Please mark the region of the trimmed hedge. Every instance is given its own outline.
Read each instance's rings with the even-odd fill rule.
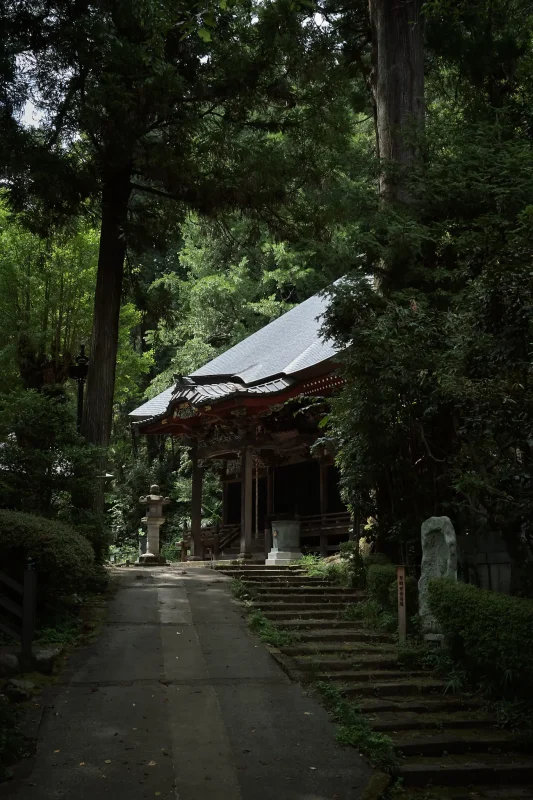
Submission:
[[[386,612],[396,614],[398,608],[397,591],[397,571],[395,566],[391,564],[372,564],[367,571],[367,584],[370,597]],[[410,617],[418,612],[418,590],[416,582],[412,577],[406,575],[405,592],[407,613]]]
[[[38,591],[63,595],[84,591],[95,578],[94,550],[86,538],[65,524],[23,512],[0,510],[0,549],[6,566],[2,568],[14,575],[21,575],[27,558],[31,557],[35,563],[38,574]]]
[[[369,594],[371,599],[376,601],[383,609],[390,610],[390,586],[396,582],[396,567],[391,564],[372,564],[367,571],[367,585]]]
[[[531,703],[531,693],[533,689],[533,601],[514,597],[445,579],[432,580],[429,585],[429,605],[447,639],[452,658],[461,664],[475,683],[501,696],[522,696]]]

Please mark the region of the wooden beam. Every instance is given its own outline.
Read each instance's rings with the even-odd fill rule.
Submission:
[[[252,496],[253,474],[253,463],[252,448],[248,446],[242,449],[241,494],[241,531],[240,554],[241,558],[251,558],[252,531]]]
[[[191,555],[193,560],[201,560],[203,556],[202,550],[201,533],[202,507],[202,500],[203,468],[199,466],[198,451],[194,446],[191,453],[192,465],[192,490],[191,513]]]
[[[265,558],[267,557],[272,547],[272,524],[271,517],[274,512],[274,466],[267,466],[266,483],[266,490],[267,494],[266,501],[266,518],[267,520],[265,526]]]
[[[223,473],[221,477],[222,487],[222,525],[226,525],[228,520],[228,493],[227,470],[227,465],[228,464],[224,463],[223,468]]]
[[[320,477],[319,475],[320,483],[320,510],[321,514],[327,514],[328,510],[328,464],[322,461],[319,463]]]
[[[199,447],[198,452],[198,458],[216,458],[229,453],[240,453],[244,447],[250,446],[257,450],[271,450],[281,452],[289,452],[313,444],[319,434],[296,434],[295,436],[284,441],[277,440],[271,436],[259,437],[244,435],[240,437],[208,446]]]
[[[327,477],[328,465],[321,460],[319,463],[320,499],[320,509],[321,515],[327,514],[328,506],[328,490]],[[323,530],[323,521],[321,521],[320,545],[321,555],[322,557],[326,557],[328,553],[327,537]]]

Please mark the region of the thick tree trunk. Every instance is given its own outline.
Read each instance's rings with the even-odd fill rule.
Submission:
[[[377,151],[382,164],[380,179],[380,194],[385,201],[409,202],[409,194],[405,184],[405,172],[419,157],[419,136],[424,122],[424,88],[423,29],[421,13],[422,0],[369,0],[369,6],[373,45],[372,89],[375,108]]]
[[[105,448],[109,443],[111,432],[120,308],[126,247],[125,230],[130,189],[130,169],[109,173],[104,182],[102,197],[102,216],[90,359],[82,427],[82,433],[88,442]]]

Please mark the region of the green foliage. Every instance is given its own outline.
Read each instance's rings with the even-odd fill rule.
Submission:
[[[354,603],[348,603],[343,609],[341,613],[341,618],[349,621],[353,621],[361,619],[363,612],[362,604]]]
[[[230,589],[233,594],[237,599],[242,600],[250,600],[253,598],[254,594],[252,589],[240,579],[232,579],[230,583]]]
[[[275,647],[281,647],[291,645],[296,641],[296,637],[289,632],[276,627],[271,621],[266,618],[260,610],[254,610],[248,616],[248,624],[252,632],[259,636],[262,641]]]
[[[27,559],[31,558],[35,564],[38,578],[38,590],[43,599],[53,594],[64,595],[74,592],[82,592],[89,587],[94,576],[94,551],[86,539],[66,524],[21,512],[0,510],[0,545],[4,554],[6,572],[21,576]]]
[[[429,585],[429,604],[448,643],[451,657],[458,667],[467,673],[472,683],[497,696],[518,697],[530,701],[533,687],[533,649],[530,633],[533,622],[533,601],[484,590],[474,586],[445,580],[434,580]]]
[[[94,483],[100,455],[98,448],[87,446],[76,433],[74,411],[63,388],[56,386],[51,386],[39,392],[35,390],[18,390],[0,396],[0,506],[32,511],[49,516],[57,516],[67,520],[72,520],[72,496],[86,496]]]
[[[367,585],[370,598],[376,602],[383,610],[391,610],[390,596],[390,592],[396,581],[396,568],[392,565],[381,565],[375,564],[370,566],[367,572]]]
[[[358,541],[350,541],[341,543],[340,548],[340,555],[343,562],[347,565],[347,569],[350,580],[350,585],[355,588],[364,588],[366,585],[366,573],[364,559],[360,550],[360,546]]]
[[[56,229],[51,237],[44,239],[26,229],[17,218],[8,214],[5,199],[0,199],[0,392],[7,392],[21,385],[27,388],[40,389],[43,385],[65,383],[69,364],[78,351],[80,343],[88,341],[91,332],[94,288],[98,250],[97,232],[76,220],[66,229]]]
[[[298,562],[299,566],[303,567],[309,576],[319,577],[330,581],[338,585],[348,588],[364,588],[366,581],[366,576],[363,561],[360,555],[357,544],[353,542],[341,543],[340,560],[324,559],[317,555],[310,554],[306,555]]]
[[[20,712],[11,705],[5,696],[0,696],[0,781],[6,780],[12,776],[9,766],[15,763],[29,751],[29,747],[19,727],[20,721]]]
[[[517,107],[494,108],[475,90],[451,99],[443,74],[437,97],[433,95],[424,144],[426,156],[424,171],[411,173],[412,201],[409,206],[372,209],[353,234],[353,249],[361,253],[361,265],[335,288],[324,331],[347,349],[344,360],[345,389],[334,403],[327,434],[336,441],[345,498],[359,518],[374,520],[368,535],[399,555],[399,545],[413,540],[423,519],[437,512],[451,516],[459,533],[481,536],[494,531],[502,534],[519,573],[533,541],[530,514],[533,483],[529,455],[533,416],[530,345],[533,327],[531,267],[531,195],[533,188],[531,142],[518,122]],[[531,83],[530,45],[522,56],[522,90]]]
[[[354,746],[370,758],[374,766],[390,772],[400,763],[392,740],[387,736],[381,733],[373,731],[370,721],[362,715],[357,706],[345,699],[340,691],[336,686],[323,682],[318,682],[317,687],[329,712],[338,725],[337,734],[337,740],[342,744]]]

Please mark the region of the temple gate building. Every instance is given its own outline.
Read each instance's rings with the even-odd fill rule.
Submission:
[[[327,399],[343,382],[338,373],[337,349],[318,335],[327,299],[316,294],[186,377],[179,378],[175,385],[133,411],[130,416],[140,434],[165,434],[179,438],[181,444],[191,448],[192,472],[191,553],[195,559],[203,558],[207,547],[219,558],[263,558],[271,547],[272,520],[296,518],[300,520],[303,549],[325,555],[337,551],[340,542],[349,538],[352,529],[350,517],[340,498],[337,473],[332,453],[316,444],[322,435],[318,425],[327,410]],[[210,460],[216,460],[223,485],[222,523],[216,530],[202,526],[202,482],[205,465]]]

